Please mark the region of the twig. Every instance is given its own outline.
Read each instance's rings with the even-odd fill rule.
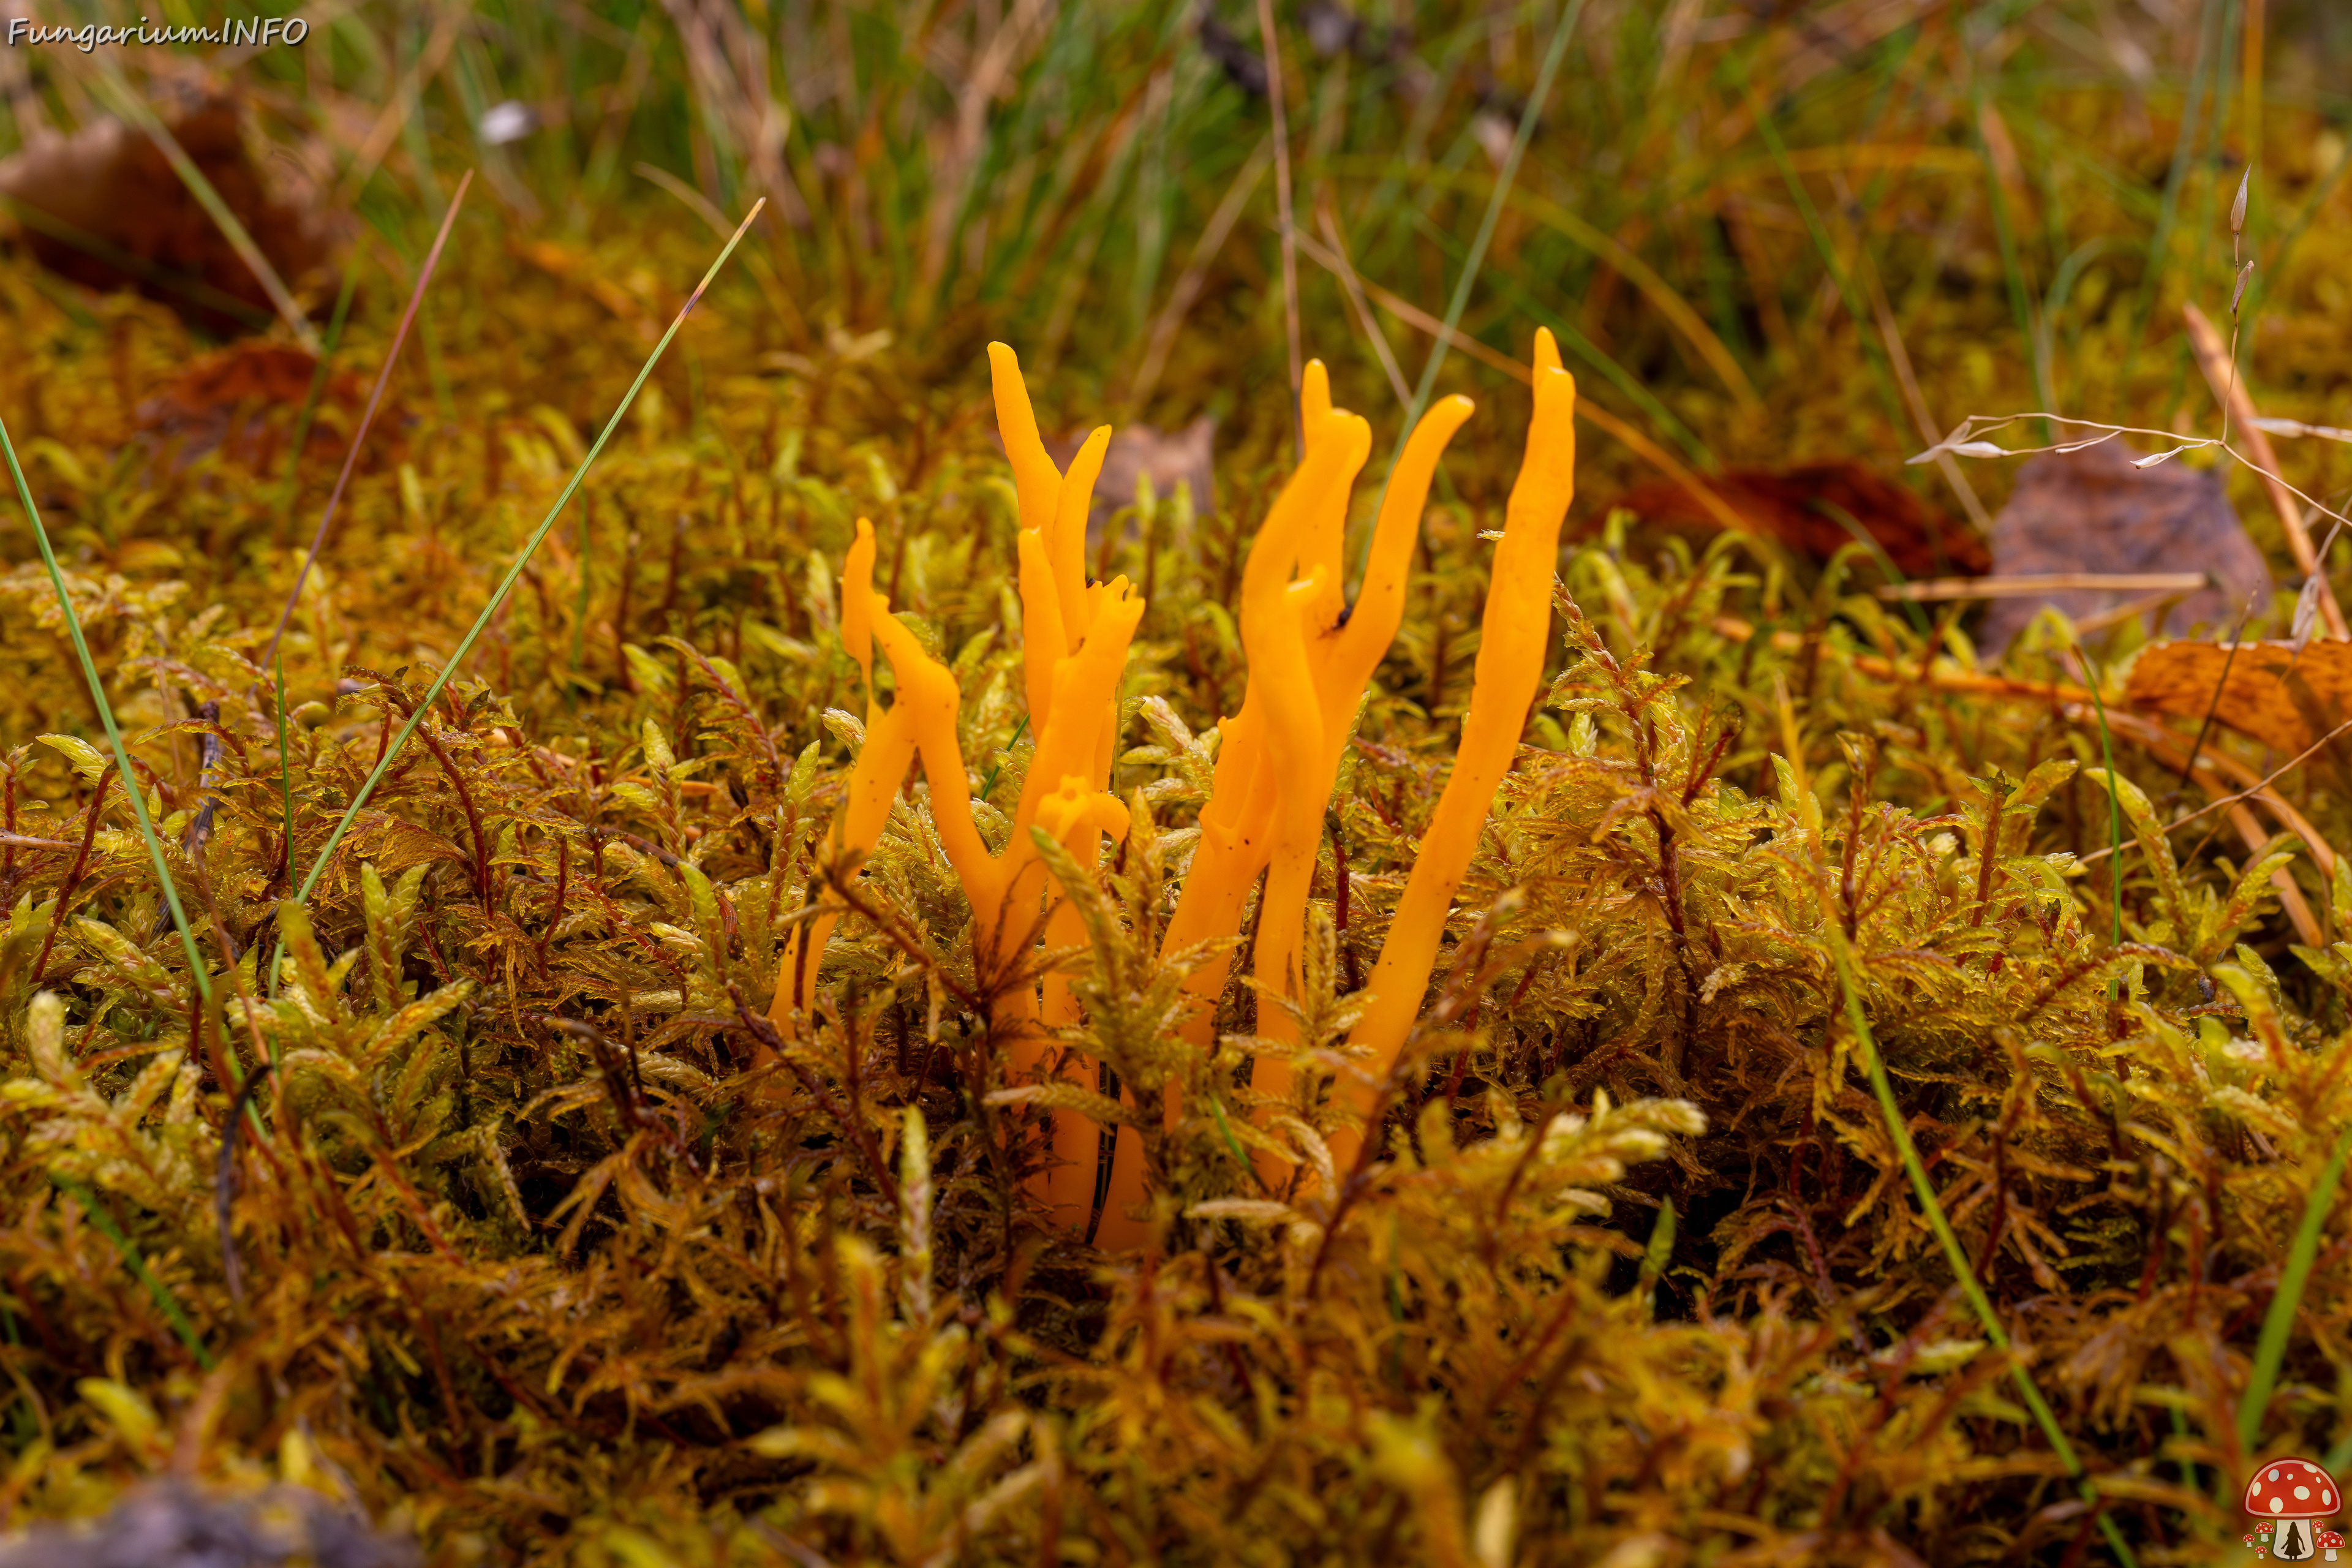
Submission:
[[[2106,629],[2176,603],[2195,590],[2173,588],[2144,595],[2083,616],[2072,622],[2077,637]]]
[[[2186,785],[2215,721],[2231,667],[2262,591],[2258,588],[2250,593],[2246,608],[2236,632],[2231,637],[2222,669],[2216,684],[2213,695],[2179,776],[2179,784]]]
[[[1269,163],[1273,140],[1270,135],[1253,149],[1209,220],[1151,329],[1143,357],[1125,399],[1129,405],[1140,406],[1157,385],[1183,319],[1205,285],[1209,265],[1225,242]]]
[[[2279,779],[2352,729],[2352,719],[2336,726],[2291,760],[2263,777],[2257,783],[2236,793],[2210,801],[2207,805],[2164,826],[2163,830],[2166,834],[2213,812],[2263,794]],[[2078,863],[2086,865],[2113,852],[2109,849],[2095,851],[2081,858]]]
[[[1336,261],[1335,272],[1401,405],[1410,405],[1411,390],[1391,349],[1370,310],[1336,222],[1328,185],[1318,194],[1317,221]]]
[[[2332,637],[2341,639],[2352,635],[2305,528],[2294,489],[2276,476],[2277,460],[2247,389],[2236,379],[2234,356],[2229,354],[2216,329],[2193,303],[2185,303],[2182,311],[2200,367],[2224,408],[2224,449],[2231,423],[2238,426],[2252,460],[2248,464],[2262,476],[2299,569],[2320,581],[2320,610]]]
[[[289,594],[268,647],[257,664],[264,668],[271,664],[309,575],[321,550],[427,287],[435,272],[459,209],[470,185],[473,171],[467,170],[444,215],[439,231],[418,272],[417,278],[373,391],[353,436],[341,469],[296,579]]]
[[[1293,432],[1303,459],[1303,437],[1299,405],[1302,380],[1302,355],[1291,175],[1280,56],[1272,0],[1256,0],[1272,123],[1285,302],[1290,394],[1294,411]]]
[[[242,1311],[245,1302],[242,1269],[232,1227],[232,1207],[236,1193],[236,1154],[238,1133],[254,1095],[275,1063],[264,1058],[238,1087],[222,1135],[216,1163],[214,1202],[226,1283],[236,1306]]]
[[[2063,591],[2197,591],[2210,585],[2210,575],[2205,573],[2139,574],[2065,573],[2036,574],[2003,574],[1973,578],[1937,578],[1885,584],[1875,592],[1884,600],[1919,602],[2026,597]]]
[[[872,1138],[870,1131],[851,1118],[847,1110],[807,1067],[792,1056],[779,1033],[766,1017],[750,1009],[738,985],[730,983],[728,989],[740,1025],[781,1060],[841,1129],[857,1151],[877,1184],[893,1208],[903,1211],[904,1205],[898,1188]]]

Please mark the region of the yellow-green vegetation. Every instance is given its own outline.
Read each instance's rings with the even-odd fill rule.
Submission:
[[[2352,1461],[2341,1127],[2352,1107],[2352,796],[2330,752],[2230,809],[2175,821],[2287,759],[2124,704],[2137,623],[2082,638],[2046,618],[1989,668],[1948,609],[1890,605],[1863,547],[1821,563],[1753,538],[1650,536],[1596,502],[1668,467],[1859,452],[1888,468],[1967,413],[2042,405],[2182,429],[2212,423],[2172,319],[2227,291],[2228,148],[2279,152],[2257,216],[2245,362],[2270,413],[2330,423],[2345,220],[2330,100],[2242,103],[2243,15],[2216,3],[2139,78],[2070,77],[2053,52],[2128,36],[2095,5],[1774,28],[1593,3],[1552,98],[1525,102],[1559,14],[1471,8],[1286,49],[1299,245],[1353,258],[1301,289],[1304,407],[1285,395],[1285,303],[1247,26],[1208,51],[1180,7],[600,9],[563,45],[532,8],[352,13],[310,76],[266,53],[244,67],[278,120],[407,104],[340,156],[368,232],[310,446],[288,460],[299,401],[260,395],[190,411],[166,388],[244,384],[163,306],[0,261],[0,410],[23,476],[0,579],[0,1519],[86,1519],[165,1475],[235,1495],[302,1487],[415,1537],[433,1563],[1851,1563],[2214,1561],[2255,1457]],[[1534,411],[1528,388],[1458,352],[1433,384],[1474,397],[1403,551],[1362,572],[1382,479],[1426,339],[1381,297],[1442,315],[1519,124],[1533,130],[1462,325],[1483,356],[1549,373],[1548,327],[1591,410],[1537,689],[1392,1063],[1350,1043],[1425,843],[1465,835],[1440,805],[1484,688],[1480,618]],[[1221,414],[1218,494],[1117,497],[1063,588],[1139,611],[1104,713],[1103,814],[1017,847],[1033,904],[977,909],[952,856],[1006,852],[1041,741],[1030,640],[1052,593],[1022,577],[1042,471],[989,384],[988,339],[1019,348],[1047,429]],[[1402,626],[1370,679],[1324,810],[1285,775],[1286,933],[1264,929],[1255,865],[1203,941],[1168,942],[1276,594],[1297,669],[1322,672],[1341,577],[1403,584]],[[278,652],[272,637],[457,170],[483,167]],[[971,800],[936,810],[945,767],[858,769],[940,679]],[[1312,469],[1341,572],[1252,557],[1286,482]],[[1055,1181],[1073,1128],[1125,1128],[1089,1198]],[[503,95],[539,105],[540,132],[509,147],[464,134]],[[756,198],[772,205],[671,339],[662,333]],[[1327,447],[1343,433],[1371,454],[1350,510]],[[2346,460],[2304,440],[2287,458],[2314,495]],[[68,60],[32,77],[60,117],[85,100]],[[624,197],[638,156],[673,189]]]

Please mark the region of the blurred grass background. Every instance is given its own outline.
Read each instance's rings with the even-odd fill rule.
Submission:
[[[2254,163],[2245,360],[2265,411],[2325,420],[2341,385],[2341,192],[2352,20],[2327,4],[2254,0],[1852,0],[1828,5],[1571,0],[1573,40],[1470,297],[1463,330],[1516,361],[1538,323],[1558,332],[1590,399],[1698,468],[1836,453],[1891,465],[1967,413],[2033,407],[2176,427],[2210,416],[2178,321],[2184,298],[2220,312],[2231,270],[2225,210],[2246,163]],[[100,74],[120,69],[155,100],[194,88],[242,94],[256,132],[331,209],[406,258],[421,254],[459,172],[478,165],[491,196],[460,226],[457,289],[431,302],[424,330],[442,416],[478,412],[441,342],[479,342],[481,314],[530,303],[527,244],[621,287],[688,271],[713,225],[766,196],[761,258],[727,288],[746,298],[731,353],[770,372],[883,331],[910,378],[973,382],[986,335],[1014,342],[1066,420],[1222,418],[1221,448],[1273,453],[1287,367],[1265,55],[1252,5],[1017,0],[457,4],[394,2],[319,6],[299,47],[0,50],[0,152],[32,145],[103,112]],[[1331,362],[1341,401],[1394,421],[1389,357],[1411,384],[1431,341],[1392,306],[1442,315],[1560,8],[1546,4],[1282,4],[1276,16],[1307,351]],[[516,405],[579,400],[588,364],[638,346],[580,341],[530,356],[545,386],[476,389]],[[1611,479],[1651,479],[1655,468],[1605,440],[1590,456]],[[1457,353],[1444,384],[1494,392],[1501,376]],[[121,8],[24,13],[46,23],[132,18]],[[218,22],[185,0],[167,0],[156,20]],[[323,321],[333,282],[296,280]],[[1947,510],[1962,505],[1927,469],[1911,471]],[[1370,310],[1353,310],[1341,271],[1353,268]]]

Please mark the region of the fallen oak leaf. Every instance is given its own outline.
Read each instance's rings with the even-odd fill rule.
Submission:
[[[166,304],[191,323],[225,335],[266,325],[275,317],[269,296],[149,136],[112,117],[96,119],[69,136],[35,144],[0,161],[0,191],[24,230],[26,247],[45,268],[99,290],[131,287]],[[242,110],[235,99],[215,95],[165,119],[173,137],[248,233],[269,266],[299,289],[308,282],[315,291],[345,226],[321,210],[296,160],[255,157]]]
[[[2267,596],[2272,582],[2262,556],[2242,528],[2216,474],[2170,465],[2154,466],[2121,440],[2105,440],[2073,451],[2039,453],[2021,468],[2016,487],[1995,520],[1990,542],[1994,576],[2203,571],[2215,584],[2180,598],[2174,608],[2154,610],[2181,628],[2222,623],[2254,593]],[[2043,608],[2053,606],[2077,623],[2122,606],[2123,591],[2067,590],[1995,602],[1978,628],[1977,642],[1988,654],[2004,648]]]
[[[1994,563],[1979,535],[1933,508],[1911,490],[1850,459],[1802,464],[1780,470],[1732,470],[1708,477],[1708,487],[1756,531],[1817,562],[1856,542],[1857,526],[1905,578],[1984,574]],[[1657,481],[1624,493],[1595,514],[1596,519],[1620,509],[1633,512],[1647,523],[1677,532],[1713,534],[1719,521],[1681,485]]]
[[[2298,650],[2294,642],[2271,641],[2234,645],[2218,642],[2176,641],[2147,647],[2133,661],[2126,682],[2126,702],[2135,709],[2202,721],[2210,710],[2215,721],[2288,755],[2301,752],[2352,714],[2352,642],[2315,638]]]

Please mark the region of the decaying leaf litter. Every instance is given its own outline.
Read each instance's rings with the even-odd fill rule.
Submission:
[[[1045,855],[1079,929],[991,972],[925,769],[895,792],[862,861],[834,834],[877,710],[932,660],[954,680],[954,734],[983,837],[1007,829],[1039,747],[1014,473],[990,408],[982,343],[1021,349],[1040,404],[1082,431],[1119,393],[1111,322],[968,297],[948,316],[846,287],[830,328],[803,291],[816,240],[758,251],[721,278],[469,656],[421,702],[718,243],[622,207],[588,244],[499,208],[457,230],[340,521],[289,623],[281,702],[269,632],[355,424],[356,398],[325,395],[281,506],[296,411],[217,370],[160,304],[71,293],[18,259],[0,273],[18,341],[0,401],[125,736],[213,994],[206,1005],[37,563],[13,574],[1,862],[10,929],[0,949],[15,1218],[1,1235],[14,1454],[10,1521],[94,1514],[174,1475],[234,1498],[298,1488],[414,1540],[433,1561],[2201,1561],[2237,1526],[2235,1482],[2253,1454],[2341,1460],[2334,1205],[2347,842],[2329,643],[2308,643],[2273,736],[2258,703],[2141,699],[2176,654],[2130,617],[2076,644],[2061,621],[2024,626],[1998,666],[1979,663],[1952,605],[1881,600],[1877,555],[1859,542],[1825,562],[1741,536],[1666,538],[1588,506],[1558,571],[1540,697],[1496,787],[1361,1165],[1325,1161],[1365,1094],[1346,1047],[1426,845],[1481,679],[1493,531],[1528,431],[1528,392],[1465,377],[1478,405],[1437,468],[1394,640],[1308,825],[1297,995],[1268,994],[1259,900],[1203,949],[1155,942],[1200,861],[1219,758],[1251,686],[1242,624],[1259,526],[1292,471],[1279,288],[1245,231],[1191,283],[1159,394],[1168,426],[1220,414],[1217,510],[1154,492],[1085,537],[1084,574],[1141,599],[1103,791],[1127,816],[1092,863]],[[1855,207],[1838,193],[1873,164],[1753,142],[1793,228],[1748,192],[1721,213],[1733,247],[1780,245],[1823,287],[1748,300],[1738,374],[1785,378],[1751,408],[1644,283],[1695,277],[1661,250],[1585,298],[1640,377],[1579,370],[1579,401],[1693,473],[1857,454],[1892,474],[1921,436],[1902,383],[1945,416],[2047,405],[2032,376],[2074,376],[2118,422],[2211,432],[2210,403],[2165,384],[2168,311],[2199,268],[2154,282],[2080,268],[2116,295],[2019,355],[1984,325],[2004,309],[2000,272],[1875,309]],[[1138,1086],[1182,1079],[1143,1172],[1132,1245],[1047,1207],[1049,1111],[1007,1076],[1011,988],[1060,985],[1064,1121],[1118,1121]],[[2282,206],[2310,198],[2311,235],[2268,303],[2247,374],[2264,415],[2342,424],[2312,344],[2339,286],[2314,259],[2342,216],[2314,121],[2273,115]],[[1443,304],[1437,281],[1359,240],[1360,312],[1337,285],[1303,303],[1307,343],[1388,447],[1366,321],[1412,366],[1427,337],[1382,297]],[[1467,328],[1523,369],[1539,325],[1508,227]],[[340,365],[382,363],[414,267],[368,245]],[[870,588],[896,610],[872,705],[845,652],[858,519],[870,520]],[[1662,466],[1593,424],[1578,454],[1580,490],[1605,500]],[[192,437],[139,412],[167,386],[228,386],[222,430]],[[811,1009],[771,1022],[785,954],[822,918]],[[355,793],[415,721],[306,904],[290,896]],[[2294,591],[2258,605],[2229,681],[2260,680]],[[2342,459],[2323,437],[2282,442],[2287,477],[2317,497]],[[819,236],[860,197],[836,174],[795,186]],[[1212,961],[1233,979],[1191,1031],[1168,1009]],[[2294,559],[2238,474],[2230,481],[2279,581]],[[1379,461],[1358,489],[1348,562],[1371,526]],[[1740,58],[1819,70],[1784,39]],[[1530,199],[1565,195],[1532,143]],[[2101,374],[2142,327],[2137,380]],[[2321,1241],[2298,1273],[2289,1241],[2315,1215]]]

